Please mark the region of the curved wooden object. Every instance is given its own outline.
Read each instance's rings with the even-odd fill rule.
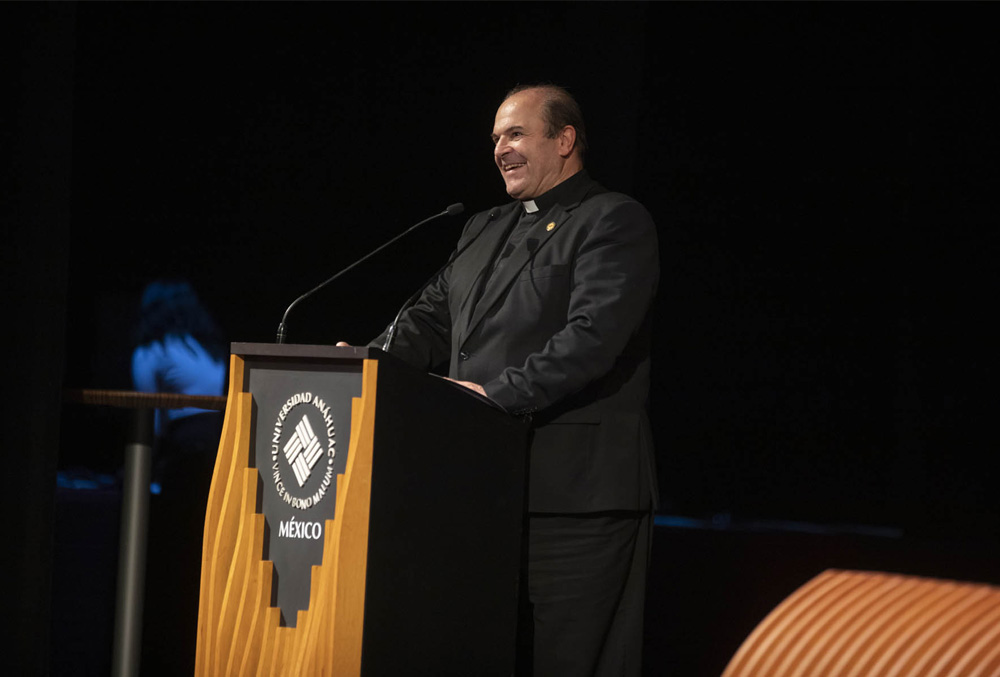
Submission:
[[[1000,676],[1000,587],[871,572],[828,570],[805,584],[775,608],[746,639],[725,670],[723,677],[762,676],[843,677],[909,676]]]
[[[256,513],[257,469],[250,467],[251,395],[242,391],[244,362],[236,354],[231,357],[229,399],[220,446],[208,501],[204,535],[195,675],[358,675],[360,671],[371,479],[377,361],[364,360],[362,397],[353,399],[350,447],[345,474],[337,477],[335,520],[325,521],[323,564],[312,568],[309,609],[298,613],[296,628],[279,627],[279,610],[270,606],[273,563],[260,559],[263,551],[264,515]]]

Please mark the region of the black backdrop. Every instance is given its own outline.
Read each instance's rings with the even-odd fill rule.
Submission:
[[[990,477],[972,463],[987,440],[966,437],[965,407],[976,402],[961,364],[990,357],[982,323],[969,324],[971,307],[988,300],[980,277],[989,266],[983,191],[996,177],[991,113],[997,88],[974,77],[989,39],[963,11],[920,6],[592,4],[440,4],[334,5],[83,5],[78,10],[75,86],[70,380],[76,384],[128,387],[128,329],[142,285],[157,275],[191,278],[233,340],[269,341],[287,302],[410,224],[459,200],[474,212],[505,201],[488,143],[495,109],[505,89],[519,82],[554,80],[571,88],[582,101],[593,141],[588,166],[600,181],[644,201],[660,225],[665,272],[660,292],[654,405],[666,510],[699,517],[712,514],[899,525],[923,507],[917,527],[944,505],[985,499]],[[378,332],[404,298],[440,265],[458,235],[462,218],[430,225],[296,309],[289,325],[293,342],[365,341]]]
[[[412,223],[458,200],[475,212],[506,200],[489,152],[492,117],[505,89],[519,82],[554,80],[577,94],[589,122],[591,175],[647,204],[660,228],[664,272],[659,299],[653,400],[665,513],[896,527],[909,534],[992,541],[997,535],[994,352],[997,157],[995,38],[978,5],[918,4],[429,3],[425,4],[97,4],[3,7],[17,87],[2,138],[13,145],[5,228],[39,264],[7,269],[15,290],[34,279],[56,287],[47,321],[58,335],[66,323],[66,385],[128,388],[129,331],[143,284],[159,276],[191,279],[231,340],[270,341],[284,307],[297,295]],[[457,218],[430,225],[297,309],[289,324],[292,342],[364,341],[378,332],[399,305],[447,256],[462,225]],[[118,449],[64,419],[60,465],[114,466]],[[62,349],[24,337],[14,344],[38,363]],[[61,95],[31,98],[31,86]]]

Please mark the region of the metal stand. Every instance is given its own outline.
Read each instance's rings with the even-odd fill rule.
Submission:
[[[131,677],[139,674],[140,666],[150,493],[150,488],[155,408],[168,409],[194,407],[208,410],[225,411],[227,398],[220,396],[188,395],[169,393],[143,393],[128,391],[82,389],[64,391],[64,401],[84,404],[133,409],[132,432],[125,450],[125,459],[121,521],[112,673],[113,677]]]
[[[112,675],[119,677],[139,676],[146,560],[154,410],[147,408],[134,409],[134,425],[130,441],[126,446],[117,589]]]

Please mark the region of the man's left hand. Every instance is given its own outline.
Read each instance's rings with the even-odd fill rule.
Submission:
[[[456,379],[447,378],[447,380],[451,381],[466,388],[475,392],[487,398],[485,391],[481,385],[471,382],[454,380]]]

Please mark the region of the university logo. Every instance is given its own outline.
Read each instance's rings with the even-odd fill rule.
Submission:
[[[330,405],[308,391],[290,396],[278,413],[274,426],[271,444],[271,472],[275,487],[280,499],[291,507],[301,510],[308,510],[320,502],[328,492],[334,477],[335,441],[335,429]],[[285,480],[287,469],[295,482]],[[326,463],[320,464],[325,457]]]
[[[296,427],[295,431],[284,448],[284,454],[294,473],[299,486],[303,486],[308,479],[314,466],[323,454],[323,448],[310,423],[307,415],[303,415]]]

